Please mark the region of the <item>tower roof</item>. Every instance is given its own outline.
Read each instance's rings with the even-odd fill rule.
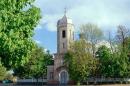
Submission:
[[[72,24],[72,19],[68,18],[66,15],[66,14],[61,18],[63,19],[58,20],[57,25],[60,26],[58,25],[63,25]]]

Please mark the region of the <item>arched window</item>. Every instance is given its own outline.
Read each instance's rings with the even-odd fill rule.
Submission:
[[[74,31],[73,33],[73,41],[74,39]]]
[[[66,37],[66,33],[64,29],[62,32],[62,37],[65,38]]]
[[[65,48],[65,44],[63,42],[63,48]]]
[[[53,77],[53,72],[50,72],[50,78],[52,81]]]

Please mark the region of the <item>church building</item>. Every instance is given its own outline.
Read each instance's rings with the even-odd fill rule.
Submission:
[[[64,64],[64,57],[65,53],[69,50],[70,46],[70,45],[74,40],[74,26],[71,19],[66,16],[66,12],[63,17],[59,20],[58,19],[57,26],[57,53],[54,54],[54,65],[49,65],[47,68],[47,82],[53,83],[56,82],[63,84],[65,84],[69,82],[69,76],[66,66]]]

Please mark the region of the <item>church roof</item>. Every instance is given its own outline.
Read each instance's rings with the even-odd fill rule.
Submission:
[[[57,25],[60,26],[58,25],[63,25],[72,24],[72,19],[68,18],[65,14],[62,18],[63,19],[58,20]]]

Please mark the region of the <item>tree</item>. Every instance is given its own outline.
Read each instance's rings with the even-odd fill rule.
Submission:
[[[99,66],[100,74],[99,75],[106,77],[112,77],[113,75],[113,67],[112,69],[113,64],[113,60],[112,55],[110,49],[105,46],[100,46],[102,47],[99,47],[96,53],[96,57],[100,59],[99,60],[100,66],[99,64],[100,68]]]
[[[120,25],[118,27],[117,33],[117,37],[119,41],[121,44],[122,48],[125,48],[126,46],[125,47],[126,43],[126,38],[127,38],[129,34],[129,30],[124,26]]]
[[[129,65],[130,67],[129,56],[128,58],[129,54],[129,46],[130,42],[129,37],[129,29],[124,26],[120,25],[118,26],[117,35],[116,34],[117,38],[116,40],[118,41],[117,46],[118,44],[118,54],[117,52],[118,57],[117,59],[119,66],[118,64],[119,69],[118,67],[119,72],[118,70],[119,73],[119,76],[122,77],[128,77],[130,75],[129,72],[130,72]]]
[[[32,40],[33,33],[34,29],[38,23],[38,22],[40,18],[40,12],[39,8],[36,7],[32,5],[32,4],[34,0],[0,0],[0,54],[1,60],[3,65],[9,69],[12,68],[23,65],[27,62],[30,56],[31,50],[32,52],[32,47],[34,46],[34,42]]]
[[[99,72],[100,74],[99,75],[104,77],[107,78],[109,77],[114,78],[118,78],[127,77],[129,73],[128,71],[128,67],[129,61],[128,63],[127,55],[124,53],[120,53],[119,51],[114,53],[111,53],[111,50],[105,46],[100,46],[102,47],[99,47],[97,52],[96,53],[97,58],[99,58],[99,64],[100,62],[99,68],[100,72]]]
[[[96,64],[93,64],[95,60],[94,57],[93,59],[91,53],[86,49],[89,48],[90,44],[85,41],[86,40],[80,39],[79,41],[75,41],[71,46],[71,48],[68,53],[65,54],[65,64],[67,65],[69,74],[70,74],[70,77],[71,79],[76,81],[79,82],[86,80],[87,80],[88,76],[90,76],[90,74],[93,70]]]
[[[5,79],[6,75],[7,72],[5,67],[1,64],[1,61],[0,64],[0,80],[1,80]]]
[[[85,24],[81,26],[80,30],[80,34],[82,34],[84,39],[89,42],[91,43],[91,47],[93,55],[94,58],[95,56],[95,51],[96,53],[95,44],[97,44],[98,40],[100,40],[102,38],[103,34],[101,30],[98,26],[94,24],[88,23],[89,24]]]
[[[46,75],[47,73],[47,65],[52,64],[52,57],[49,52],[45,52],[43,48],[36,46],[34,50],[33,50],[31,54],[31,58],[30,58],[28,63],[25,64],[25,65],[15,69],[15,75],[16,75],[22,78],[22,77],[29,78],[34,78],[38,80],[38,78],[40,78]]]
[[[48,50],[47,52],[43,51],[44,50],[40,47],[36,48],[36,50],[32,53],[32,57],[30,61],[31,61],[31,63],[29,62],[31,65],[30,64],[31,70],[30,68],[31,76],[37,79],[41,77],[45,77],[47,74],[47,67],[48,65],[52,65],[53,63],[52,58],[52,54],[51,56]]]

